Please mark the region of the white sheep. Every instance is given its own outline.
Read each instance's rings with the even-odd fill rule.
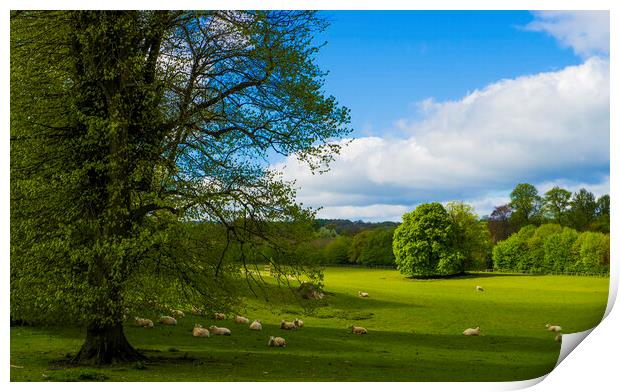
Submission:
[[[153,328],[154,326],[153,322],[149,319],[139,318],[140,317],[135,317],[135,321],[136,325],[141,326],[145,328]]]
[[[364,292],[358,291],[358,296],[361,297],[369,297],[369,294],[366,292]]]
[[[280,326],[281,329],[288,330],[292,330],[297,329],[297,327],[294,322],[290,322],[283,320],[282,319]]]
[[[286,347],[286,341],[285,339],[281,337],[277,337],[271,336],[268,343],[268,346],[281,347]]]
[[[562,330],[561,326],[555,325],[546,324],[546,327],[548,331],[555,332],[560,332]]]
[[[477,291],[484,291],[484,288],[481,286],[477,285],[476,288]]]
[[[352,333],[357,334],[367,334],[367,329],[363,327],[355,326],[353,325],[351,328]]]
[[[256,330],[258,331],[262,330],[262,325],[260,320],[255,320],[250,324],[249,328],[252,330]]]
[[[195,337],[210,337],[210,333],[208,329],[201,327],[203,326],[199,324],[195,324],[193,329],[192,331],[192,335]]]
[[[296,318],[293,322],[297,328],[300,328],[304,326],[304,324],[303,320],[299,319]]]
[[[468,336],[479,336],[480,334],[480,327],[478,326],[475,328],[469,328],[465,330],[464,329],[463,335]]]
[[[170,312],[172,315],[173,316],[177,318],[181,318],[185,317],[185,316],[184,312],[180,310],[172,309]]]
[[[250,322],[248,318],[243,316],[235,315],[235,322],[238,323],[248,323]]]
[[[218,312],[214,313],[214,318],[217,320],[225,320],[226,318],[226,314],[222,313],[216,313]]]
[[[231,335],[231,331],[227,328],[223,327],[211,326],[209,328],[210,332],[214,335]]]
[[[562,343],[562,337],[563,335],[561,334],[559,334],[555,336],[554,340],[559,343]]]
[[[168,316],[161,316],[159,320],[159,322],[163,324],[164,325],[175,325],[177,324],[177,320],[175,318]]]

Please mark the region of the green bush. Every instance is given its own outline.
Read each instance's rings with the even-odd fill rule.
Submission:
[[[573,246],[573,254],[576,261],[570,268],[571,272],[588,273],[601,273],[609,271],[610,249],[610,235],[594,232],[583,232],[578,238]]]
[[[523,271],[523,268],[529,264],[528,257],[528,240],[532,237],[536,231],[536,227],[532,225],[522,227],[519,232],[513,234],[507,239],[503,241],[499,241],[493,249],[493,257],[494,269],[501,271]]]
[[[575,257],[572,251],[572,248],[579,235],[577,231],[571,228],[566,227],[559,233],[551,234],[545,241],[543,245],[544,253],[544,257],[543,270],[546,272],[554,272],[559,273],[567,271],[567,267],[575,263]]]
[[[557,234],[562,232],[562,227],[558,224],[543,224],[537,228],[530,238],[526,241],[527,251],[520,259],[520,264],[518,267],[518,271],[535,273],[550,272],[544,267],[545,261],[545,255],[544,244],[547,238],[552,235]]]

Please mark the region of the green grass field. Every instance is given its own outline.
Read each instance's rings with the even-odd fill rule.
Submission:
[[[130,342],[149,356],[147,362],[104,367],[69,367],[64,359],[66,354],[78,352],[84,332],[76,328],[11,327],[11,381],[69,381],[92,380],[121,381],[501,381],[530,379],[546,374],[554,368],[561,346],[554,341],[555,334],[545,330],[545,323],[561,324],[564,334],[592,328],[601,320],[607,300],[609,278],[556,276],[529,276],[482,274],[444,280],[409,280],[393,270],[330,268],[325,270],[325,290],[331,294],[308,315],[288,291],[271,287],[270,302],[254,298],[247,299],[246,313],[249,318],[263,320],[263,331],[253,331],[230,320],[218,321],[216,325],[231,328],[232,336],[191,337],[191,329],[196,321],[208,327],[217,322],[189,315],[173,327],[157,326],[149,330],[127,324],[126,333]],[[303,318],[306,326],[296,331],[279,330],[280,319],[291,320],[296,317]],[[270,335],[285,337],[288,343],[286,348],[267,347],[267,342]],[[462,335],[463,329],[480,325],[482,336],[466,337]],[[368,335],[351,335],[349,327],[353,324],[367,327]],[[369,292],[370,298],[358,298],[358,290]],[[483,285],[485,292],[476,292],[475,285]]]

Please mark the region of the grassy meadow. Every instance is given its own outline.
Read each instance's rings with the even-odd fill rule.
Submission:
[[[71,327],[11,327],[11,381],[348,381],[505,381],[535,378],[553,370],[561,347],[554,340],[555,333],[546,331],[545,323],[560,324],[566,334],[594,327],[601,319],[606,306],[609,278],[596,277],[507,275],[482,273],[444,280],[416,280],[403,277],[396,270],[376,270],[328,267],[325,271],[325,290],[330,294],[311,309],[301,306],[304,300],[296,300],[286,288],[268,287],[270,301],[249,296],[246,301],[245,316],[263,321],[263,331],[251,331],[246,324],[235,324],[232,320],[216,321],[188,314],[175,327],[156,325],[154,329],[143,329],[128,322],[125,331],[130,342],[150,358],[144,362],[103,367],[71,367],[65,357],[78,351],[85,331]],[[191,332],[194,323],[223,326],[231,328],[232,336],[192,337]],[[296,318],[302,318],[306,325],[298,331],[279,330],[279,320]],[[288,344],[285,348],[267,347],[267,340],[271,335],[284,337]],[[466,337],[461,334],[465,328],[480,326],[481,336]],[[352,324],[368,328],[368,335],[355,335],[349,332]],[[357,297],[358,290],[369,292],[369,298]],[[483,286],[485,291],[475,291],[476,284]]]

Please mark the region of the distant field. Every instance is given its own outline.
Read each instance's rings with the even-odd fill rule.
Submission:
[[[127,324],[126,333],[131,343],[152,358],[145,363],[96,368],[71,368],[61,361],[67,353],[76,353],[82,341],[84,332],[75,328],[11,327],[11,366],[11,381],[71,381],[76,380],[139,381],[495,381],[522,380],[538,377],[553,370],[561,347],[554,340],[554,334],[545,330],[545,323],[560,324],[566,334],[591,328],[600,321],[606,307],[609,278],[595,277],[549,276],[529,276],[482,274],[445,280],[413,280],[402,277],[396,270],[329,268],[325,270],[325,290],[331,294],[323,301],[328,305],[315,308],[311,315],[304,314],[302,307],[283,290],[271,287],[272,300],[248,299],[246,313],[249,318],[263,320],[263,332],[252,331],[229,320],[216,323],[232,329],[232,336],[216,336],[206,339],[193,338],[190,331],[195,322],[208,326],[216,322],[193,316],[184,317],[176,327],[157,326],[150,331]],[[279,330],[280,319],[291,320],[296,317],[303,318],[306,326],[296,331]],[[287,348],[266,347],[270,335],[286,337]],[[480,325],[482,337],[462,337],[463,329]],[[368,335],[352,335],[348,329],[353,324],[367,327]],[[358,290],[369,292],[370,298],[358,298]],[[483,285],[485,292],[476,292],[475,285]]]

